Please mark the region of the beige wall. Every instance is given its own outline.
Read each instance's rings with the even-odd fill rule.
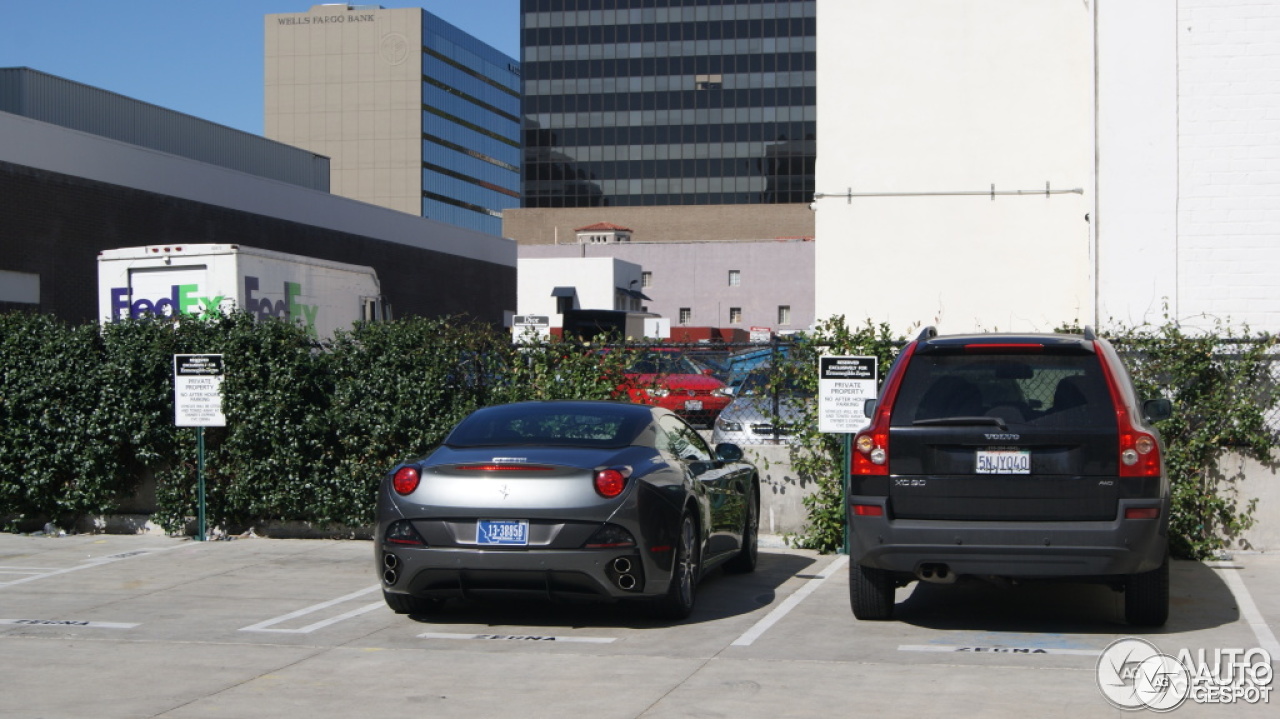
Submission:
[[[266,15],[264,26],[265,133],[266,137],[331,157],[331,193],[417,215],[421,215],[422,157],[422,12],[418,8],[386,10],[368,6],[316,6],[306,13]]]
[[[504,211],[503,235],[522,244],[575,244],[575,229],[601,222],[607,222],[633,229],[635,242],[689,242],[814,237],[814,213],[804,204],[779,204],[775,205],[744,205],[539,209],[511,209]]]
[[[1091,4],[1080,0],[912,0],[819,0],[818,59],[818,136],[816,235],[817,316],[886,321],[900,332],[921,324],[937,324],[943,333],[985,330],[1051,330],[1060,323],[1093,318],[1091,228],[1088,219],[1093,199],[1093,17]],[[989,196],[991,190],[1028,194]],[[1045,196],[1046,182],[1053,191],[1075,191]]]

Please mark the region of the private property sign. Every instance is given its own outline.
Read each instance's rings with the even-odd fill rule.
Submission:
[[[819,357],[819,431],[823,433],[856,433],[868,425],[870,420],[864,414],[865,400],[877,398],[877,361],[875,357],[839,356]]]
[[[174,356],[175,427],[222,427],[227,424],[223,413],[221,388],[223,377],[223,354],[191,355],[183,354]]]

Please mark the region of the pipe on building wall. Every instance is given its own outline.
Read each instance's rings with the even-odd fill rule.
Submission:
[[[943,196],[987,196],[993,199],[997,196],[1024,196],[1039,195],[1046,196],[1058,194],[1084,194],[1084,190],[1080,188],[1064,189],[1052,189],[1047,181],[1043,189],[1031,190],[997,190],[993,183],[988,190],[929,191],[913,192],[853,192],[851,188],[842,193],[833,193],[815,192],[813,196],[814,200],[830,198],[838,198],[842,197],[851,202],[853,198],[886,197],[920,197]]]

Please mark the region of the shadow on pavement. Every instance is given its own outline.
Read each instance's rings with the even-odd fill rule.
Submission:
[[[411,616],[414,621],[435,626],[470,625],[534,627],[605,627],[638,628],[706,623],[751,612],[776,601],[779,587],[815,563],[814,558],[792,554],[774,553],[762,548],[755,572],[744,574],[728,574],[716,568],[699,583],[694,612],[688,619],[676,622],[651,618],[643,602],[594,603],[590,602],[574,603],[527,599],[468,601],[451,600],[435,613]]]
[[[926,628],[945,630],[973,630],[1096,634],[1114,633],[1121,627],[1129,627],[1124,618],[1124,595],[1106,586],[1063,582],[1026,583],[1015,586],[998,586],[978,579],[947,586],[916,582],[910,586],[910,595],[895,606],[894,620]],[[1143,635],[1202,630],[1236,622],[1240,614],[1230,590],[1212,569],[1198,562],[1174,560],[1171,566],[1170,620],[1163,628],[1141,628]]]

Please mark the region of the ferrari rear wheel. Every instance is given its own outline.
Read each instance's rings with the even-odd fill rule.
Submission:
[[[686,513],[682,516],[675,552],[671,581],[667,593],[655,600],[652,613],[659,618],[676,620],[687,618],[692,612],[696,597],[699,563],[699,546],[696,524],[690,514]]]

